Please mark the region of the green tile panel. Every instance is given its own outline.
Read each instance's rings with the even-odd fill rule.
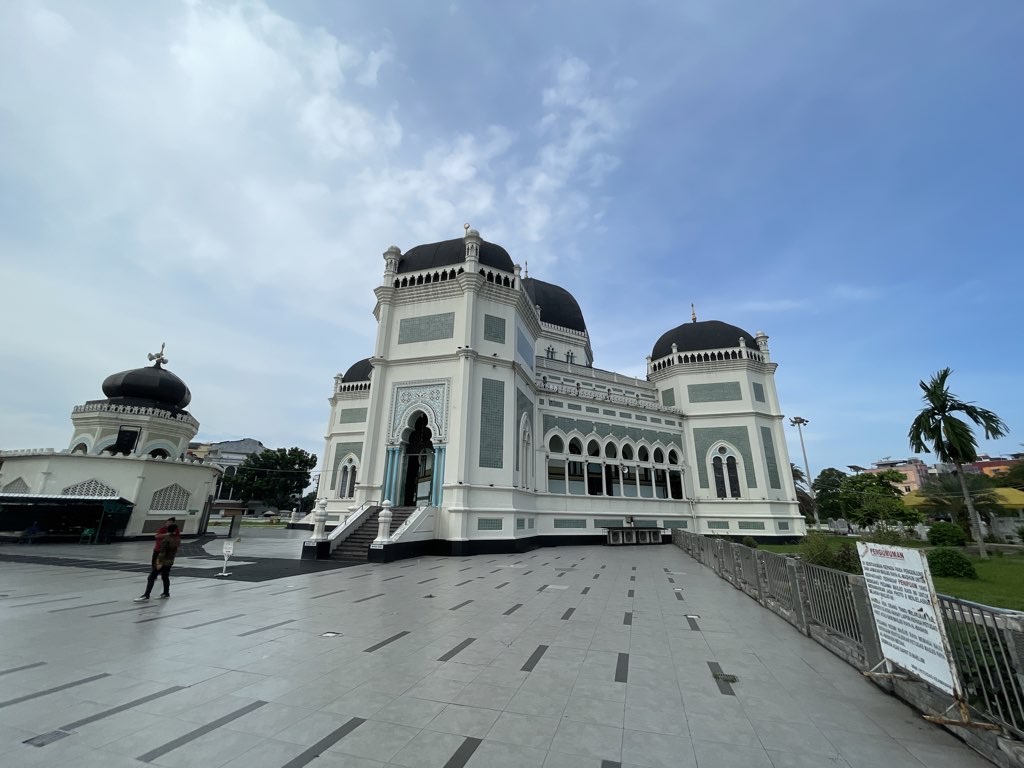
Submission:
[[[742,401],[741,387],[739,381],[703,384],[691,384],[687,386],[688,399],[692,403]]]
[[[782,489],[781,481],[779,469],[771,428],[766,426],[760,426],[762,444],[764,452],[768,478],[769,486],[774,489]]]
[[[506,325],[505,319],[501,317],[485,314],[484,319],[484,340],[504,344],[506,337],[505,329]]]
[[[349,408],[347,409],[342,409],[339,414],[339,423],[365,423],[367,416],[367,408]]]
[[[479,467],[503,469],[504,409],[504,395],[505,385],[504,381],[484,378],[482,382],[480,424]]]
[[[744,460],[744,467],[748,489],[757,487],[748,429],[744,425],[734,427],[722,427],[694,428],[695,460],[697,467],[700,488],[709,488],[708,467],[710,448],[717,442],[722,441],[735,447],[740,453]]]
[[[454,338],[455,312],[444,313],[400,319],[398,344],[403,344],[423,342]]]

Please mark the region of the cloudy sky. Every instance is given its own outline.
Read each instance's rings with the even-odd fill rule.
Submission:
[[[332,376],[373,351],[373,287],[382,275],[382,251],[460,236],[467,221],[530,268],[531,275],[567,286],[583,306],[599,367],[643,376],[645,355],[662,332],[697,314],[769,333],[784,413],[805,416],[812,470],[907,455],[906,431],[920,399],[916,381],[947,365],[955,368],[954,391],[1002,414],[1014,433],[983,448],[993,453],[1016,451],[1024,440],[1020,290],[1024,276],[1024,101],[1021,97],[1023,6],[1021,2],[744,0],[610,3],[562,2],[169,2],[11,0],[0,4],[0,286],[4,312],[0,362],[0,448],[68,447],[71,406],[97,397],[106,374],[139,365],[166,340],[170,367],[190,385],[202,440],[254,437],[271,446],[298,445],[321,454]]]

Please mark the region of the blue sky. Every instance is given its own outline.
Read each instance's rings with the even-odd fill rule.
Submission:
[[[282,2],[88,3],[38,1],[0,4],[0,266],[5,330],[0,352],[0,448],[67,447],[72,405],[98,397],[106,374],[139,365],[165,340],[171,368],[190,384],[201,439],[252,438],[321,452],[332,376],[372,351],[374,296],[384,250],[459,236],[466,221],[530,266],[531,275],[566,286],[583,306],[599,367],[643,376],[644,357],[662,332],[697,314],[769,333],[783,411],[810,419],[806,435],[812,470],[908,455],[906,432],[920,400],[916,382],[948,364],[955,393],[999,412],[1013,430],[1007,439],[981,445],[990,454],[1020,450],[1024,425],[1019,331],[1024,209],[1024,109],[1020,95],[1024,6],[1018,2],[639,2],[600,8],[588,2],[529,3]]]

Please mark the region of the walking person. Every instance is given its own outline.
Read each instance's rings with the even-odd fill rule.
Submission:
[[[161,548],[162,541],[167,536],[169,526],[176,526],[176,518],[173,516],[167,519],[164,525],[159,528],[156,533],[151,559],[151,567],[155,569],[156,565],[157,556]]]
[[[165,599],[170,597],[169,586],[169,574],[177,551],[180,544],[180,533],[177,525],[171,524],[166,527],[166,532],[160,541],[160,546],[153,559],[152,568],[147,580],[146,590],[143,595],[135,599],[136,603],[149,600],[153,588],[158,576],[162,579],[163,589],[160,597]]]

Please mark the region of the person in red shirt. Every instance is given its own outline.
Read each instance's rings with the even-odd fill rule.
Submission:
[[[151,558],[151,566],[153,570],[157,569],[156,561],[164,538],[168,532],[168,528],[172,525],[176,527],[176,518],[172,516],[166,520],[165,524],[156,532],[154,546]]]

